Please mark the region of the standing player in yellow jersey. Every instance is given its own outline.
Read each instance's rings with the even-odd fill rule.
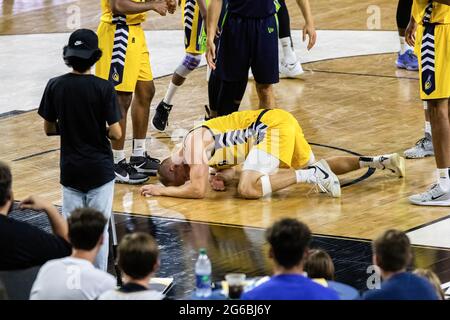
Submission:
[[[297,120],[289,112],[279,109],[236,112],[207,121],[190,131],[185,138],[182,148],[176,151],[173,155],[162,162],[158,171],[160,180],[166,186],[148,185],[141,188],[142,195],[168,196],[182,198],[204,198],[210,183],[214,190],[224,190],[226,183],[238,173],[237,166],[242,164],[242,171],[239,178],[238,192],[243,198],[255,199],[268,195],[273,191],[280,190],[297,183],[307,183],[316,185],[323,191],[334,197],[340,197],[340,184],[336,174],[343,174],[364,167],[387,169],[400,177],[404,176],[404,159],[397,154],[384,155],[375,157],[335,157],[317,162]],[[216,169],[216,174],[210,178],[209,167]]]
[[[420,88],[420,99],[427,101],[430,118],[433,144],[437,168],[438,181],[425,192],[409,197],[410,202],[417,205],[442,206],[450,206],[450,124],[449,120],[450,82],[450,0],[414,0],[411,19],[406,31],[406,40],[410,45],[414,45],[416,54],[419,60]]]
[[[147,12],[151,10],[155,11],[161,15],[166,15],[167,10],[172,14],[176,8],[175,0],[152,1],[136,0],[101,0],[102,12],[101,21],[98,28],[99,46],[104,54],[96,66],[96,75],[101,78],[110,80],[115,86],[123,117],[120,123],[123,133],[122,138],[112,143],[116,181],[122,183],[137,184],[145,182],[150,174],[156,173],[160,161],[147,155],[146,148],[146,137],[148,126],[150,105],[155,92],[155,88],[150,64],[150,60],[144,32],[141,25],[147,18]],[[127,163],[124,150],[127,116],[130,105],[133,128],[133,146],[132,155],[129,163]]]
[[[182,8],[182,13],[184,29],[185,56],[180,64],[175,71],[164,98],[157,107],[152,123],[155,128],[160,131],[165,131],[168,124],[168,117],[173,106],[172,100],[177,90],[185,81],[187,77],[194,69],[198,67],[201,61],[201,57],[206,49],[206,39],[205,26],[207,10],[207,0],[181,0],[180,4]]]

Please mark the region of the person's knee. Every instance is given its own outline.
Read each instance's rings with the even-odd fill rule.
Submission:
[[[152,80],[148,82],[138,83],[138,87],[135,93],[134,99],[136,99],[140,107],[150,108],[150,105],[155,93],[155,86]]]
[[[185,78],[189,75],[189,73],[196,69],[200,64],[201,62],[201,55],[198,55],[187,53],[184,58],[182,63],[181,64],[176,70],[175,72],[182,77]]]
[[[259,182],[259,178],[257,181],[254,181],[250,183],[239,183],[238,188],[238,194],[242,197],[248,199],[258,199],[262,197],[262,190],[260,180]]]
[[[448,106],[448,102],[436,101],[432,102],[434,103],[428,103],[428,111],[430,118],[431,121],[439,119],[448,118],[449,109]]]

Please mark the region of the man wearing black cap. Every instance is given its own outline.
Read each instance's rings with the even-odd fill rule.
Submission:
[[[122,133],[119,123],[121,119],[121,113],[118,104],[115,90],[112,84],[91,74],[91,68],[103,54],[99,48],[97,35],[91,30],[81,29],[74,32],[70,37],[68,45],[64,48],[63,55],[66,65],[72,68],[72,71],[64,75],[51,79],[48,83],[42,98],[38,112],[40,116],[44,118],[44,129],[47,135],[60,135],[61,139],[60,168],[60,182],[63,187],[63,213],[67,218],[74,209],[82,207],[90,207],[102,212],[108,220],[112,210],[115,176],[113,166],[113,159],[110,140],[116,140],[121,138]],[[96,266],[106,271],[109,245],[106,240],[97,257]],[[109,238],[105,229],[105,239]]]

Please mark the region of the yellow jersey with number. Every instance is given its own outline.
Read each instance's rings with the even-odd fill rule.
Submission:
[[[110,0],[101,0],[102,13],[101,20],[102,21],[106,23],[112,23],[113,21],[113,13],[110,4]],[[135,14],[125,15],[126,17],[126,24],[129,25],[134,25],[142,23],[146,21],[147,17],[147,13],[141,13],[139,14]],[[143,0],[131,0],[134,2],[138,2],[137,3],[141,2],[143,3],[147,1]]]
[[[450,24],[450,6],[439,3],[432,2],[433,7],[431,16],[430,23],[443,24]],[[417,23],[422,24],[425,13],[429,0],[413,0],[412,14],[414,19]]]
[[[301,168],[307,165],[311,157],[312,152],[310,146],[304,136],[301,128],[298,122],[293,115],[286,111],[281,109],[275,109],[271,110],[255,110],[235,112],[230,115],[212,119],[203,123],[202,127],[208,128],[214,137],[215,145],[208,165],[217,169],[225,169],[243,163],[252,148],[256,148],[264,151],[278,158],[281,162],[281,167],[291,167],[296,169]]]

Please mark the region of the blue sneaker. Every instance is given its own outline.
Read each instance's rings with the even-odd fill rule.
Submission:
[[[418,60],[416,56],[413,51],[410,49],[403,54],[398,53],[398,58],[396,62],[397,67],[402,69],[406,69],[412,71],[417,71],[418,69]]]

